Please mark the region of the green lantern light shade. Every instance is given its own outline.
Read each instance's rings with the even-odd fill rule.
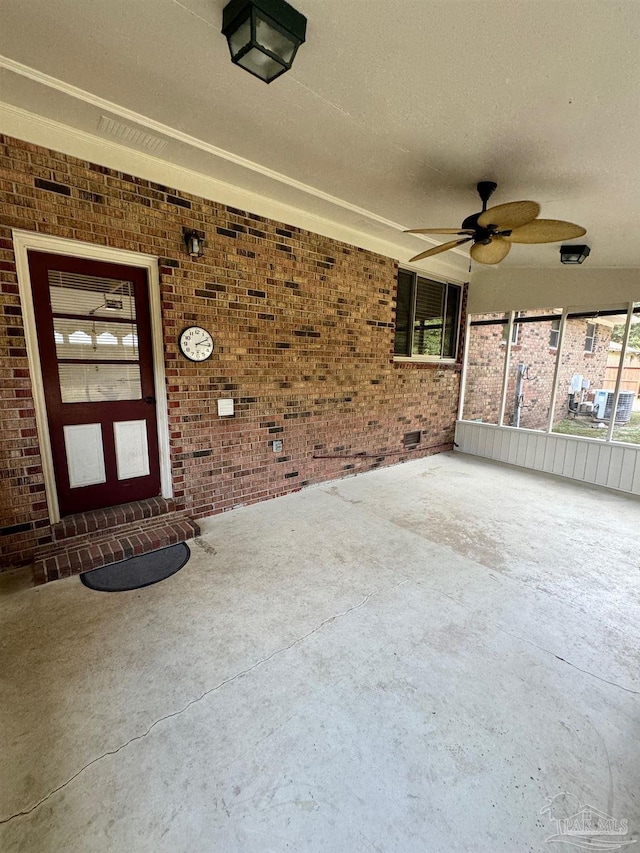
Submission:
[[[231,0],[223,10],[223,22],[222,33],[227,37],[232,61],[268,84],[290,69],[299,46],[305,41],[307,19],[284,0]]]

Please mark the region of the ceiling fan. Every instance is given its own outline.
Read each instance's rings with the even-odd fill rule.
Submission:
[[[483,264],[498,264],[509,253],[512,243],[542,243],[562,241],[582,237],[587,230],[572,223],[560,220],[537,219],[541,206],[533,201],[519,201],[498,205],[487,209],[487,202],[498,185],[492,181],[482,181],[477,184],[477,190],[482,202],[482,211],[465,218],[460,228],[432,228],[410,229],[404,233],[427,234],[457,234],[459,238],[429,249],[411,258],[411,263],[473,241],[470,251],[471,259]]]

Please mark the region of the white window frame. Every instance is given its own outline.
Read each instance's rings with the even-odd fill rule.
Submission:
[[[513,317],[509,314],[506,315],[508,319],[504,325],[502,339],[500,343],[501,346],[506,346],[509,337],[508,330],[505,335],[505,331],[511,326],[511,345],[517,345],[518,343],[520,324],[516,323],[515,320],[524,314],[524,311],[515,311]]]
[[[597,336],[596,328],[596,324],[587,322],[586,325],[587,329],[587,333],[585,336],[585,342],[584,353],[593,353],[595,349],[596,338]],[[593,334],[590,336],[588,332],[590,326],[593,330]],[[590,340],[591,344],[589,349],[588,345],[587,345]]]

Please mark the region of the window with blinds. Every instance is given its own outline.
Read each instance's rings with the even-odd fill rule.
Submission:
[[[587,353],[593,353],[595,348],[596,334],[596,328],[595,324],[587,323],[586,326],[586,332],[584,350]]]
[[[455,359],[457,350],[461,296],[461,288],[456,285],[434,281],[400,269],[398,276],[395,341],[394,350],[395,356],[418,357],[436,360]]]
[[[134,286],[132,282],[53,270],[48,270],[49,296],[51,306],[62,403],[100,402],[141,399],[141,386]]]

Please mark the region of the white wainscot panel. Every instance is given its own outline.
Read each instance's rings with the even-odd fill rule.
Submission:
[[[497,458],[504,462],[508,462],[508,458],[511,441],[511,432],[507,430],[501,430],[501,441],[498,450],[498,454]]]
[[[518,464],[520,440],[521,435],[516,432],[512,432],[506,461],[511,464]]]
[[[515,464],[519,466],[525,466],[529,436],[527,433],[521,433],[518,437],[517,451]]]
[[[552,473],[555,456],[557,440],[555,436],[546,435],[546,438],[543,465],[542,470],[548,473]]]
[[[611,455],[610,459],[606,485],[612,488],[619,489],[621,486],[622,472],[623,474],[624,458],[625,452],[624,448],[618,446],[614,446],[611,451]]]
[[[627,491],[633,491],[634,477],[636,468],[640,471],[640,454],[636,454],[635,450],[631,448],[624,448],[623,455],[622,469],[620,477],[619,489]]]
[[[603,445],[600,449],[598,456],[598,460],[596,468],[595,482],[600,485],[607,485],[608,483],[610,462],[611,458],[611,445]]]
[[[631,490],[634,494],[640,494],[640,453],[636,455],[636,460],[634,468],[634,475]]]
[[[91,424],[65,425],[63,429],[70,488],[77,488],[106,482],[102,430],[100,422]]]
[[[491,455],[487,449],[487,441],[490,435],[486,433],[479,437],[478,449],[477,451],[478,455],[484,456]]]
[[[565,473],[565,465],[567,446],[567,442],[565,439],[559,438],[556,443],[553,460],[552,473],[561,475]]]
[[[566,449],[563,474],[568,477],[573,478],[574,476],[576,457],[578,446],[575,442],[567,441],[566,445]]]
[[[114,422],[114,436],[118,479],[121,480],[148,475],[150,471],[146,424],[145,420]]]
[[[533,435],[527,435],[527,441],[525,447],[524,456],[523,460],[518,463],[524,467],[534,468],[536,444],[536,437]]]
[[[608,444],[601,440],[594,440],[566,435],[551,434],[499,426],[472,421],[456,423],[456,442],[459,451],[522,467],[541,471],[634,494],[640,496],[640,445]]]
[[[584,476],[584,480],[593,484],[596,480],[596,474],[598,467],[598,461],[600,452],[600,448],[599,444],[593,443],[588,444],[588,445]]]
[[[588,453],[590,445],[584,441],[577,444],[576,453],[576,457],[574,465],[574,470],[573,477],[582,481],[585,479],[586,463]]]

